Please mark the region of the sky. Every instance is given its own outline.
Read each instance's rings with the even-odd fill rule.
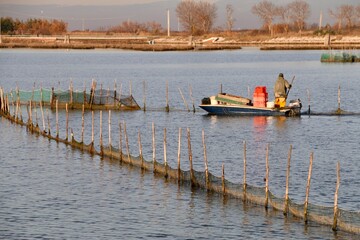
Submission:
[[[53,4],[60,5],[118,5],[135,4],[150,3],[158,1],[159,0],[99,0],[47,0],[0,0],[0,3],[12,4],[16,4],[37,5]],[[172,0],[167,0],[170,1]]]
[[[167,24],[166,15],[167,10],[170,9],[171,23],[171,30],[181,30],[175,11],[177,4],[182,0],[0,0],[0,17],[7,16],[15,19],[26,20],[30,18],[36,18],[55,19],[62,20],[68,23],[68,30],[85,30],[83,29],[95,30],[119,25],[123,22],[128,20],[144,23],[152,21],[159,22],[165,29]],[[258,17],[251,13],[251,7],[263,0],[208,0],[215,3],[218,9],[215,27],[225,27],[226,5],[230,4],[234,6],[235,29],[256,29],[260,28],[262,24]],[[323,25],[330,24],[334,24],[334,20],[328,14],[329,9],[336,10],[336,8],[343,4],[356,5],[360,5],[360,0],[305,0],[311,6],[311,16],[308,20],[308,24],[315,24],[319,23],[320,12],[323,12]],[[295,0],[268,0],[277,5],[285,5]]]

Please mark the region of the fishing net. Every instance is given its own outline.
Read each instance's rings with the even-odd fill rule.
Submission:
[[[135,100],[132,95],[121,95],[116,92],[117,91],[100,89],[93,92],[88,93],[85,91],[73,91],[69,90],[65,91],[55,91],[47,89],[37,89],[39,90],[27,91],[13,90],[7,94],[9,98],[9,102],[14,104],[18,102],[18,103],[23,104],[28,104],[30,101],[35,104],[41,102],[45,105],[49,105],[55,109],[56,100],[59,108],[65,108],[65,104],[69,104],[71,108],[77,108],[81,109],[83,104],[86,109],[92,108],[95,109],[141,109]]]
[[[360,62],[360,55],[353,54],[344,52],[342,53],[325,53],[321,55],[321,62]]]
[[[8,94],[9,100],[11,103],[20,102],[20,104],[28,104],[30,101],[35,102],[41,102],[39,101],[50,103],[52,91],[48,89],[36,89],[38,90],[28,91],[13,90]]]
[[[123,153],[118,149],[103,147],[102,152],[103,156],[114,158],[134,166],[137,166],[149,171],[153,171],[160,175],[183,182],[187,182],[194,186],[229,196],[242,199],[244,201],[258,205],[270,207],[276,209],[303,219],[307,221],[311,221],[326,225],[333,226],[334,220],[334,207],[324,206],[309,203],[305,212],[306,205],[303,203],[297,203],[288,198],[287,205],[284,197],[280,197],[275,195],[269,190],[267,195],[265,186],[262,187],[249,185],[244,186],[242,183],[234,183],[227,180],[223,177],[216,176],[209,172],[206,175],[206,171],[184,170],[172,168],[166,164],[160,163],[156,161],[147,161],[141,156],[134,156]],[[355,212],[339,209],[336,228],[357,234],[360,234],[360,212]]]

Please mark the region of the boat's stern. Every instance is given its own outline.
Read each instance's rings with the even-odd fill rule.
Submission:
[[[301,114],[301,112],[302,104],[300,99],[296,99],[294,100],[290,100],[290,102],[288,106],[286,107],[290,110],[286,112],[286,116],[300,116]]]

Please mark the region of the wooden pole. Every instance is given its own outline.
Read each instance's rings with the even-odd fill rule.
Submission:
[[[16,121],[18,118],[18,108],[19,110],[18,98],[16,98],[15,103],[15,115],[14,116]]]
[[[71,79],[70,84],[69,90],[70,92],[70,104],[74,103],[73,102],[73,84]]]
[[[0,111],[4,112],[3,111],[3,91],[1,87],[0,88]]]
[[[60,137],[59,136],[59,125],[58,110],[58,98],[56,101],[56,138]]]
[[[0,109],[3,113],[3,91],[1,87],[0,88]]]
[[[6,103],[4,90],[2,87],[1,94],[1,107],[3,112],[6,113]]]
[[[192,156],[191,143],[190,130],[191,129],[187,128],[188,145],[188,151],[190,167],[190,175],[191,185],[193,186],[195,185],[194,176],[193,167]]]
[[[266,171],[265,188],[265,207],[267,210],[268,206],[269,190],[269,144],[267,144],[266,151]]]
[[[44,113],[42,105],[42,101],[40,101],[40,107],[42,118],[42,122],[43,130],[45,133],[46,129],[45,122]]]
[[[114,97],[113,95],[114,99],[113,105],[116,106],[117,93],[117,89],[116,78],[114,81]]]
[[[20,104],[20,99],[18,99],[19,109],[20,118],[21,122],[23,122],[22,111],[21,102]]]
[[[1,88],[1,110],[5,113],[6,112],[6,108],[5,103],[6,105],[4,90],[5,89]]]
[[[178,159],[178,182],[180,182],[181,176],[180,160],[181,152],[181,134],[182,130],[183,129],[179,128],[178,144],[178,155],[177,153]]]
[[[102,97],[103,91],[102,82],[100,85],[100,97],[99,101],[101,105],[102,103],[101,100],[102,102]]]
[[[187,110],[188,111],[190,111],[187,103],[180,88],[178,88],[184,103]]]
[[[17,117],[18,111],[18,105],[17,101],[14,101],[13,99],[13,104],[12,102],[14,113],[14,118],[15,120],[19,117]]]
[[[51,132],[50,121],[49,112],[47,108],[46,110],[47,114],[48,126],[48,135],[51,136]]]
[[[337,230],[337,226],[338,208],[338,192],[340,184],[340,164],[341,163],[337,162],[337,181],[335,193],[334,200],[334,218],[333,223],[332,230],[335,231]]]
[[[306,194],[304,208],[304,221],[307,222],[308,220],[308,203],[310,188],[311,176],[312,172],[313,156],[313,152],[311,152],[310,159],[309,169],[308,174],[306,190]]]
[[[8,96],[6,98],[7,106],[7,110],[10,114],[10,106]]]
[[[82,105],[82,122],[81,137],[81,143],[84,143],[84,119],[85,107],[83,103]]]
[[[170,37],[170,11],[171,10],[167,9],[167,36]]]
[[[207,190],[209,190],[209,182],[208,165],[207,154],[206,149],[205,136],[204,129],[202,129],[202,138],[203,146],[204,156],[205,172],[205,185]]]
[[[69,121],[69,114],[68,107],[68,103],[66,103],[65,107],[66,105],[66,141],[68,141],[68,135]]]
[[[100,142],[100,154],[103,155],[103,141],[102,136],[103,138],[102,133],[102,111],[100,111],[100,128],[99,126],[100,130],[99,128]]]
[[[34,102],[34,108],[35,116],[35,120],[36,126],[38,122],[38,118],[37,109],[36,102]],[[12,104],[14,110],[15,110],[13,101]],[[15,116],[15,113],[14,114]]]
[[[18,95],[17,94],[16,103],[16,111],[15,118],[16,120],[20,120],[22,122],[21,106],[20,99]],[[1,97],[1,93],[0,94],[0,100],[1,101]],[[0,101],[0,104],[0,105],[1,107],[2,105],[1,103]],[[1,88],[0,91],[1,92]],[[0,110],[1,112],[1,108]]]
[[[13,116],[15,116],[16,112],[14,111],[16,111],[13,99],[14,99],[12,92],[10,92],[11,104],[13,112]],[[9,107],[9,112],[11,116],[11,112]],[[36,108],[34,109],[35,112],[35,116],[36,114]],[[35,106],[36,107],[36,103]],[[37,122],[37,119],[36,120]]]
[[[226,193],[225,177],[225,172],[224,163],[222,165],[222,190],[224,196]]]
[[[94,111],[92,111],[92,126],[91,141],[92,146],[94,143]]]
[[[244,162],[243,166],[244,170],[242,171],[244,171],[243,180],[243,201],[246,201],[246,189],[247,191],[246,187],[247,189],[246,176],[246,141],[243,141],[244,155]]]
[[[341,113],[341,106],[340,108],[341,102],[341,94],[340,85],[339,83],[338,90],[338,107],[337,112],[340,113]]]
[[[18,110],[19,112],[18,113],[20,117],[21,123],[22,121],[22,111],[21,106],[19,93],[19,89],[17,87],[17,96]],[[43,127],[45,124],[45,119],[43,122]],[[45,130],[46,126],[45,128],[44,126],[44,132]]]
[[[106,97],[106,101],[105,104],[109,104],[110,90],[109,86],[108,88]]]
[[[130,80],[129,84],[129,88],[130,96],[132,96],[132,81]]]
[[[15,106],[15,116],[14,114],[15,120],[18,120],[19,104],[19,103],[16,99]]]
[[[123,155],[122,146],[123,146],[122,139],[122,133],[121,122],[119,122],[119,145],[120,157],[120,161],[124,160],[123,159]]]
[[[129,145],[127,132],[126,128],[126,124],[124,120],[123,126],[124,124],[124,132],[126,144],[127,155],[129,164],[132,165],[132,161],[130,155]]]
[[[311,90],[307,89],[308,101],[308,113],[309,117],[311,113],[310,100],[310,91]]]
[[[167,140],[166,142],[167,135],[166,137],[167,133],[166,135],[167,132],[165,127],[164,129],[164,139],[163,143],[164,149],[164,160],[165,174],[165,178],[169,177],[168,176],[167,167],[168,169],[167,158]]]
[[[30,99],[29,108],[29,121],[31,125],[33,124],[32,121],[32,102]],[[9,109],[8,110],[9,112]]]
[[[287,165],[286,179],[286,183],[285,198],[285,204],[283,214],[286,215],[288,214],[289,206],[289,183],[290,169],[290,165],[292,150],[292,145],[290,145],[290,149],[289,149]]]
[[[95,94],[96,86],[97,84],[95,80],[93,78],[92,83],[91,91],[90,102],[90,109],[92,109],[92,105],[94,102]]]
[[[139,154],[141,162],[141,169],[145,168],[144,167],[143,162],[143,153],[142,149],[141,136],[140,129],[138,132],[138,138],[139,150]]]
[[[86,104],[87,100],[86,102],[86,81],[84,81],[84,85],[83,98],[83,104]]]
[[[156,171],[156,149],[155,134],[155,126],[153,121],[152,126],[152,140],[153,156],[153,170],[155,174]]]
[[[146,111],[146,83],[147,82],[143,81],[143,105],[144,103],[143,111]]]
[[[74,129],[70,128],[71,132],[70,130],[71,134],[71,142],[75,141],[74,140],[74,135],[73,130]]]
[[[168,87],[168,81],[166,81],[166,112],[169,112],[169,102]]]
[[[192,88],[190,84],[189,88],[190,96],[192,101],[193,111],[195,114],[195,106],[194,99],[192,95]]]
[[[108,129],[109,141],[109,145],[110,153],[112,156],[112,146],[111,131],[111,110],[109,110],[108,121]]]
[[[4,92],[3,88],[0,88],[0,102],[1,110],[4,114],[5,112],[5,105]]]

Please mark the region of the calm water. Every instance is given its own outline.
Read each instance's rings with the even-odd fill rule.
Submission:
[[[293,148],[290,184],[290,197],[299,203],[304,201],[307,175],[310,153],[314,152],[313,174],[309,202],[320,205],[332,206],[336,180],[336,162],[341,162],[341,180],[339,202],[340,208],[359,212],[360,206],[359,116],[303,116],[299,118],[227,117],[209,116],[199,109],[194,113],[187,112],[179,91],[180,88],[191,107],[190,87],[196,106],[206,96],[217,93],[222,83],[223,91],[248,97],[257,85],[265,85],[272,97],[272,86],[279,72],[283,72],[288,80],[296,76],[289,98],[301,98],[306,109],[310,99],[311,109],[316,112],[330,112],[337,109],[337,89],[341,86],[341,109],[359,113],[360,69],[357,64],[323,64],[319,61],[322,51],[276,51],[264,52],[249,48],[237,51],[201,52],[166,52],[162,53],[100,50],[88,51],[18,50],[0,50],[0,85],[8,91],[17,87],[26,91],[36,87],[68,89],[71,80],[77,90],[89,89],[92,78],[107,88],[113,89],[116,81],[118,91],[126,93],[132,92],[139,105],[143,105],[145,81],[146,106],[150,109],[160,109],[165,107],[166,82],[169,86],[170,114],[160,111],[112,112],[112,145],[118,145],[119,122],[126,122],[132,155],[138,155],[137,134],[141,131],[145,158],[151,160],[151,123],[155,122],[157,133],[157,160],[163,162],[162,131],[167,127],[168,143],[168,162],[176,167],[178,128],[182,127],[182,168],[187,169],[186,127],[191,129],[195,170],[203,170],[201,130],[205,130],[210,171],[217,176],[221,175],[221,164],[225,164],[226,178],[234,182],[242,182],[243,140],[247,143],[249,184],[262,186],[265,173],[265,147],[270,144],[270,189],[278,196],[284,196],[287,153],[291,143]],[[170,238],[190,239],[209,238],[330,239],[357,238],[341,232],[334,235],[330,227],[314,224],[304,225],[301,220],[290,218],[284,219],[281,213],[243,204],[239,201],[181,186],[136,169],[90,155],[27,133],[25,129],[0,119],[0,177],[0,237],[11,239],[53,238],[58,239],[95,239]],[[81,113],[73,110],[70,114],[70,125],[79,141],[81,133]],[[91,113],[86,113],[85,142],[90,143],[91,123]],[[108,112],[103,113],[103,132],[106,145],[108,136],[107,123]],[[60,136],[65,137],[64,112],[60,111]],[[55,114],[50,112],[53,130],[55,125]],[[98,131],[99,112],[95,112],[95,118]]]

